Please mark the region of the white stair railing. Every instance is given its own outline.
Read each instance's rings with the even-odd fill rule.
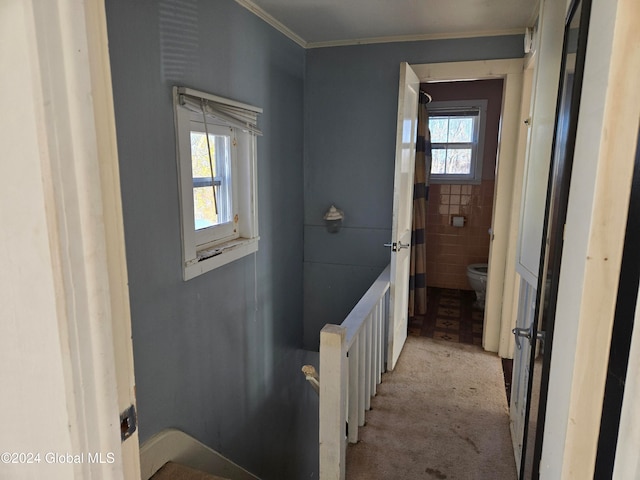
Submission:
[[[321,379],[319,383],[320,406],[319,419],[319,453],[320,457],[319,472],[320,480],[345,480],[347,442],[356,443],[358,439],[358,428],[365,423],[365,411],[370,409],[371,397],[375,395],[377,386],[380,383],[386,360],[386,336],[388,325],[388,299],[390,284],[390,269],[388,265],[340,326],[328,324],[322,329],[320,336],[320,369]],[[345,428],[348,423],[348,434]]]

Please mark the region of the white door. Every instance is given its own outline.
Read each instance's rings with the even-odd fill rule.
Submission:
[[[393,370],[406,340],[408,324],[408,304],[410,264],[410,251],[412,222],[413,188],[417,127],[417,116],[419,96],[419,79],[408,63],[402,63],[400,71],[395,164],[391,250],[391,273],[389,327],[387,370]]]
[[[516,347],[513,358],[513,371],[511,388],[510,417],[511,433],[517,470],[520,471],[520,461],[522,457],[522,451],[526,420],[526,412],[530,371],[531,343],[525,336],[530,330],[535,317],[536,295],[536,289],[523,279],[520,283],[519,308],[516,322],[516,330],[521,335],[515,335]]]

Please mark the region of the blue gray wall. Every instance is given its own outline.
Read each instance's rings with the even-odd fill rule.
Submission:
[[[121,177],[141,442],[166,427],[178,427],[267,480],[313,478],[317,473],[317,396],[305,383],[299,367],[311,359],[299,349],[302,343],[303,175],[303,96],[305,51],[231,0],[106,0]],[[260,244],[258,253],[186,282],[182,280],[178,190],[171,88],[177,83],[265,108],[258,122],[265,135],[258,140],[258,172]]]
[[[521,55],[522,36],[375,45],[311,50],[302,49],[231,0],[106,0],[121,175],[141,442],[168,426],[182,429],[267,480],[317,478],[317,397],[298,370],[303,363],[317,363],[317,354],[299,349],[304,344],[316,350],[320,328],[327,322],[340,322],[389,260],[389,252],[381,246],[390,236],[398,73],[400,61],[416,63],[515,57]],[[182,281],[179,211],[171,87],[177,83],[265,108],[258,123],[265,135],[258,140],[258,168],[260,252],[186,282]],[[325,232],[321,217],[333,201],[346,212],[345,228],[338,235]]]
[[[389,262],[391,253],[381,245],[391,240],[391,225],[399,66],[404,61],[414,64],[523,57],[522,35],[394,43],[313,49],[307,51],[305,87],[304,249],[304,346],[309,349],[318,349],[320,328],[327,323],[340,323],[372,282]],[[330,234],[325,230],[322,218],[324,213],[333,202],[346,213],[341,233]]]

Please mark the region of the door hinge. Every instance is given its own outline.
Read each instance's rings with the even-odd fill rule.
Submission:
[[[121,441],[124,442],[128,438],[136,431],[137,425],[137,416],[135,407],[136,406],[132,405],[120,414]]]

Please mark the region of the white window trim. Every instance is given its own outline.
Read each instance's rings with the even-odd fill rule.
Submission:
[[[436,101],[429,103],[427,107],[431,117],[434,110],[446,111],[451,110],[465,109],[479,109],[479,116],[477,124],[477,140],[472,150],[471,173],[467,175],[453,174],[430,174],[430,183],[435,184],[480,184],[482,180],[482,171],[484,151],[484,144],[486,128],[486,118],[488,101],[485,99],[479,99],[475,100],[466,100]],[[432,141],[432,145],[436,143]]]
[[[174,87],[173,92],[176,133],[177,163],[180,193],[180,209],[181,217],[183,277],[185,281],[258,251],[257,166],[256,160],[257,145],[256,138],[260,133],[255,123],[258,114],[263,110],[256,107],[184,87]],[[236,163],[235,176],[233,182],[237,204],[234,208],[238,216],[236,224],[237,238],[226,239],[199,244],[194,224],[193,181],[191,166],[190,129],[193,110],[184,105],[180,95],[206,100],[210,103],[207,109],[207,121],[211,120],[212,124],[225,125],[234,129],[237,141],[235,156]],[[247,113],[246,118],[221,112],[217,115],[216,106],[228,106],[242,114]]]

